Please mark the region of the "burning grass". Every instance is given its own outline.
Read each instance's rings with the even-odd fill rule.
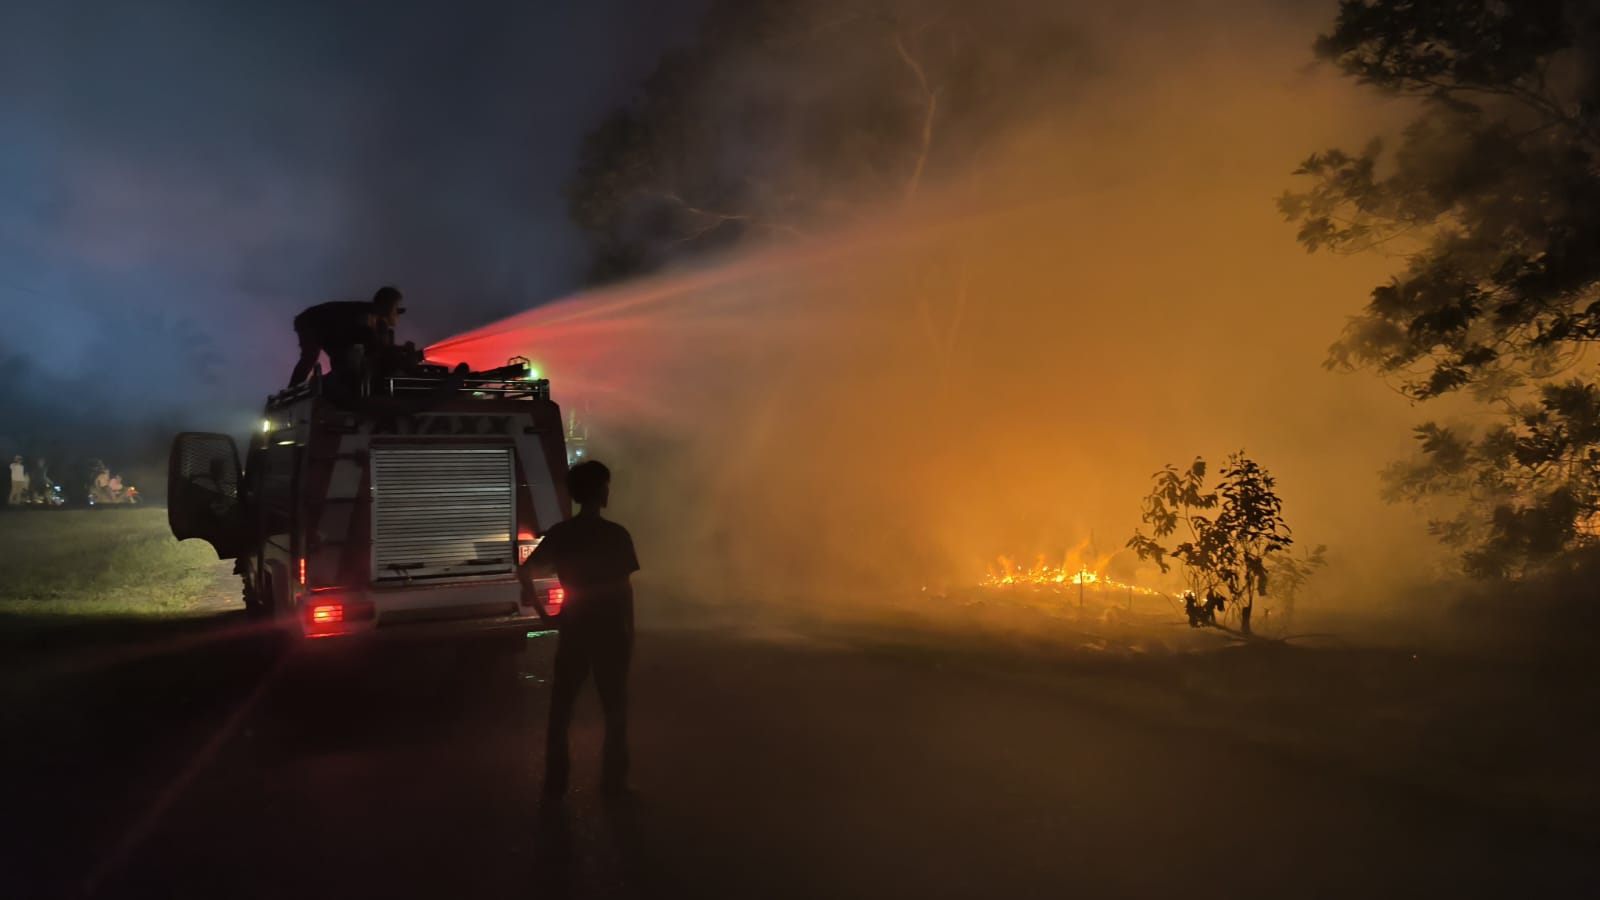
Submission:
[[[1049,563],[1041,554],[1032,566],[1023,567],[1010,558],[1002,556],[990,567],[986,576],[979,584],[991,588],[1023,586],[1067,588],[1094,586],[1102,590],[1129,591],[1141,594],[1166,596],[1163,592],[1114,580],[1082,561],[1075,561],[1069,557],[1058,564]]]

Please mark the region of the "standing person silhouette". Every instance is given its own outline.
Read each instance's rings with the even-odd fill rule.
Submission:
[[[609,499],[611,472],[601,462],[589,461],[570,468],[566,480],[570,498],[581,507],[574,518],[552,525],[519,573],[530,590],[532,574],[554,570],[566,594],[559,616],[560,634],[554,665],[547,732],[545,797],[564,796],[570,777],[569,727],[577,695],[592,670],[606,722],[602,790],[615,795],[627,793],[627,677],[634,635],[633,595],[630,577],[639,567],[631,537],[625,527],[601,517]]]
[[[10,463],[10,493],[8,499],[8,505],[23,505],[27,499],[29,480],[23,461],[23,457],[18,453]]]

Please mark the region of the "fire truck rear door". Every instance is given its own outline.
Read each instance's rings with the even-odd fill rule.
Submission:
[[[178,540],[198,538],[211,544],[221,560],[237,557],[245,548],[248,532],[239,495],[240,471],[236,446],[230,436],[212,433],[182,433],[177,436],[170,450],[167,487],[169,528]]]
[[[371,450],[373,510],[373,577],[375,583],[410,583],[432,579],[504,579],[514,572],[515,496],[511,446],[440,447],[401,445],[375,447]]]

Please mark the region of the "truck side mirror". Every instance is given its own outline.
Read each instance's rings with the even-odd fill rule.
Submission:
[[[199,538],[211,544],[220,559],[236,558],[245,550],[247,534],[246,522],[240,497],[240,467],[235,443],[230,436],[213,433],[182,433],[175,438],[169,457],[167,494],[169,527],[177,539]]]

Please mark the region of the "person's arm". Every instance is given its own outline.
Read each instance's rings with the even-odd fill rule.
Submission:
[[[634,623],[635,616],[634,609],[634,598],[631,580],[625,580],[621,589],[621,597],[624,603],[625,615],[625,632],[631,645],[634,635],[635,628]]]
[[[524,563],[516,568],[516,574],[521,586],[521,602],[524,607],[531,607],[538,611],[539,616],[542,621],[549,623],[550,619],[541,597],[537,597],[537,589],[534,582],[535,577],[553,575],[556,560],[559,552],[554,531],[546,533]]]
[[[518,578],[529,585],[535,577],[553,575],[559,552],[556,530],[550,530],[544,535],[528,558],[517,570]]]
[[[629,575],[640,570],[640,566],[634,545],[628,532],[624,531],[626,546],[626,564],[627,574]]]
[[[623,572],[620,592],[626,611],[626,630],[630,644],[634,634],[634,595],[631,582],[631,575],[640,569],[634,545],[630,533],[623,529],[621,568]]]

